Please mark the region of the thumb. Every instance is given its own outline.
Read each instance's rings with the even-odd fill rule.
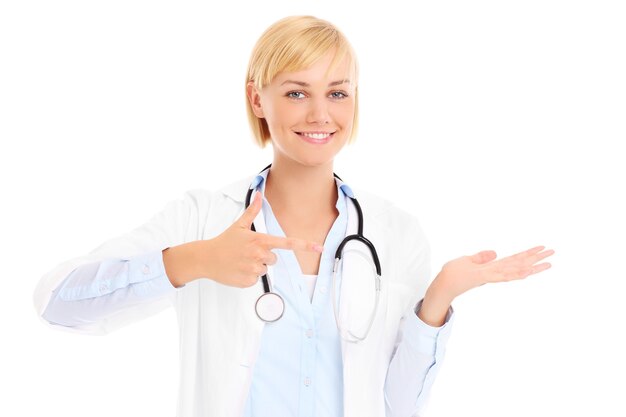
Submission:
[[[488,262],[494,260],[497,256],[496,252],[492,250],[484,250],[486,251],[482,251],[475,254],[470,257],[471,259],[474,263],[483,264]]]
[[[237,222],[238,225],[243,228],[250,229],[253,222],[260,210],[262,205],[260,192],[256,192],[250,204],[246,209]]]

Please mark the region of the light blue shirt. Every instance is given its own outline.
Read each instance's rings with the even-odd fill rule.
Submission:
[[[265,324],[262,335],[260,349],[245,410],[244,417],[296,416],[303,417],[323,416],[334,417],[342,415],[343,405],[343,384],[341,342],[337,329],[330,300],[332,271],[335,251],[346,234],[347,218],[346,194],[353,196],[352,190],[344,183],[340,188],[337,182],[338,196],[336,207],[339,213],[323,243],[324,247],[312,301],[309,297],[301,269],[293,250],[273,249],[279,259],[273,268],[274,275],[269,277],[272,282],[273,290],[285,299],[285,312],[279,321]],[[270,204],[264,196],[262,207],[268,234],[282,237],[286,236],[272,211]],[[268,170],[264,170],[251,184],[264,195]],[[337,291],[342,277],[338,273]]]
[[[343,414],[343,386],[341,341],[335,322],[330,296],[335,251],[346,234],[348,197],[355,197],[349,185],[337,181],[338,195],[336,206],[339,214],[326,237],[313,297],[309,298],[305,280],[294,252],[290,250],[274,249],[278,259],[269,278],[275,291],[285,300],[285,310],[281,320],[265,324],[243,417],[295,416],[302,417],[337,417]],[[162,253],[159,249],[128,259],[109,259],[81,266],[73,271],[54,292],[42,318],[65,326],[73,326],[96,320],[130,305],[149,301],[168,295],[175,290],[165,272]],[[442,358],[453,315],[451,308],[442,327],[432,327],[422,322],[416,314],[410,314],[403,326],[403,338],[395,353],[387,378],[386,398],[393,403],[396,398],[408,398],[411,410],[418,411],[428,396]],[[264,196],[262,207],[268,234],[286,237]],[[268,169],[254,179],[252,186],[264,194]],[[337,273],[336,293],[338,303],[341,274]],[[424,366],[424,357],[428,357],[428,366]]]

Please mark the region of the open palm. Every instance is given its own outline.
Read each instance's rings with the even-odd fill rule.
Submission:
[[[470,256],[463,256],[452,260],[443,265],[439,278],[442,285],[446,289],[451,299],[471,289],[487,283],[508,281],[522,279],[528,276],[545,270],[551,267],[550,263],[545,262],[536,265],[536,263],[553,254],[555,250],[545,250],[545,246],[538,246],[522,252],[496,260],[496,252],[492,250],[485,250]]]

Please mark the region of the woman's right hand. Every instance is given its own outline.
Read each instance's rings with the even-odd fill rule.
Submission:
[[[201,277],[207,277],[225,285],[243,288],[253,286],[258,281],[259,277],[267,273],[267,265],[272,265],[276,263],[278,257],[270,250],[275,248],[295,250],[305,250],[321,253],[323,249],[321,245],[298,238],[287,238],[260,233],[251,230],[251,226],[261,208],[261,194],[256,192],[253,201],[240,217],[225,231],[213,239],[196,241],[163,250],[164,262],[166,266],[166,273],[174,285],[178,287],[194,279]],[[196,265],[188,273],[177,273],[175,264]],[[176,253],[180,253],[180,262],[176,262]],[[187,258],[186,262],[181,261],[183,257]],[[176,249],[186,247],[184,251]],[[169,267],[167,257],[171,260]]]

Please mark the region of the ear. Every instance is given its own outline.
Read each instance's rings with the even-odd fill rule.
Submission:
[[[246,87],[247,96],[253,111],[255,115],[259,118],[264,118],[264,114],[261,105],[261,98],[259,92],[256,87],[253,81],[249,81]]]

